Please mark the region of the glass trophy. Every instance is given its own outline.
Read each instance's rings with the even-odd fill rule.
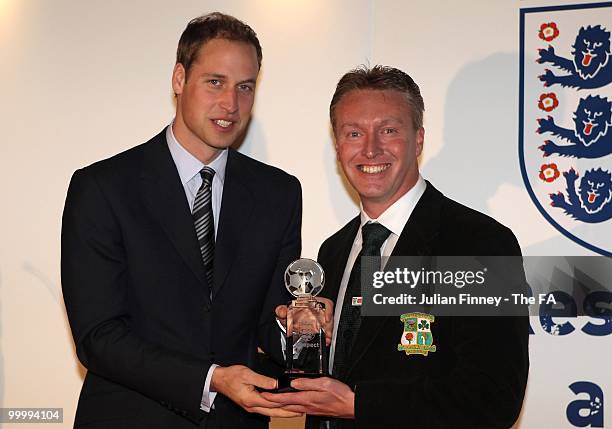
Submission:
[[[286,366],[284,374],[279,378],[278,391],[292,391],[290,384],[293,379],[305,377],[312,378],[327,375],[327,361],[324,325],[325,317],[325,304],[316,300],[315,296],[319,294],[323,288],[324,282],[324,272],[321,266],[314,260],[303,258],[290,263],[285,272],[285,283],[288,290],[296,299],[288,303],[286,338]]]

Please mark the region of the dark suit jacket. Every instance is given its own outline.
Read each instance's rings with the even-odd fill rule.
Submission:
[[[215,250],[213,297],[212,301],[185,193],[162,132],[148,142],[111,158],[77,171],[71,181],[64,210],[62,230],[62,284],[66,307],[79,359],[88,370],[80,396],[75,425],[91,428],[123,428],[266,427],[267,419],[247,413],[222,395],[217,395],[214,412],[203,413],[200,405],[205,378],[211,364],[256,366],[258,345],[282,362],[279,335],[274,318],[274,307],[289,300],[283,281],[285,267],[299,256],[301,245],[301,188],[296,178],[231,150],[228,155],[221,210]]]
[[[407,354],[396,350],[404,329],[399,317],[364,317],[352,349],[346,376],[343,381],[355,390],[355,420],[339,420],[341,428],[426,428],[430,429],[467,428],[508,428],[516,420],[521,409],[528,373],[528,319],[495,317],[437,317],[432,325],[432,334],[437,350],[425,356]],[[520,255],[520,249],[512,232],[489,217],[461,205],[447,198],[429,184],[406,224],[393,251],[394,256],[426,255],[441,256],[491,256]],[[358,216],[322,244],[318,258],[327,275],[327,282],[322,294],[335,301],[343,273],[360,221]],[[318,428],[317,418],[308,418],[307,427]]]

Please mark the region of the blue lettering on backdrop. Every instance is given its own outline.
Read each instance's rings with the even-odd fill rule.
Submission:
[[[580,427],[604,428],[604,399],[603,392],[599,386],[593,383],[585,381],[579,381],[568,386],[574,394],[587,394],[589,398],[575,400],[569,403],[566,410],[566,415],[568,420],[573,426]]]

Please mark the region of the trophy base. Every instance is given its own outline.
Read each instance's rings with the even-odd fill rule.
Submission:
[[[317,378],[326,376],[326,374],[318,373],[298,373],[300,372],[289,373],[285,372],[278,379],[278,387],[275,392],[281,393],[292,392],[296,392],[297,390],[291,387],[291,381],[300,378]]]

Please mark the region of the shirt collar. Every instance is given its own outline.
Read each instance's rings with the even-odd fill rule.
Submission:
[[[185,149],[177,140],[173,132],[171,123],[166,130],[166,140],[173,159],[178,171],[182,184],[184,185],[198,175],[205,164],[200,161]],[[223,185],[228,155],[228,150],[224,149],[211,163],[206,165],[215,171],[215,178],[218,178]]]
[[[415,185],[407,192],[389,207],[376,219],[372,219],[364,212],[362,204],[360,213],[361,223],[361,227],[369,222],[378,222],[398,237],[403,230],[405,225],[419,200],[423,194],[427,186],[425,181],[420,174]]]

